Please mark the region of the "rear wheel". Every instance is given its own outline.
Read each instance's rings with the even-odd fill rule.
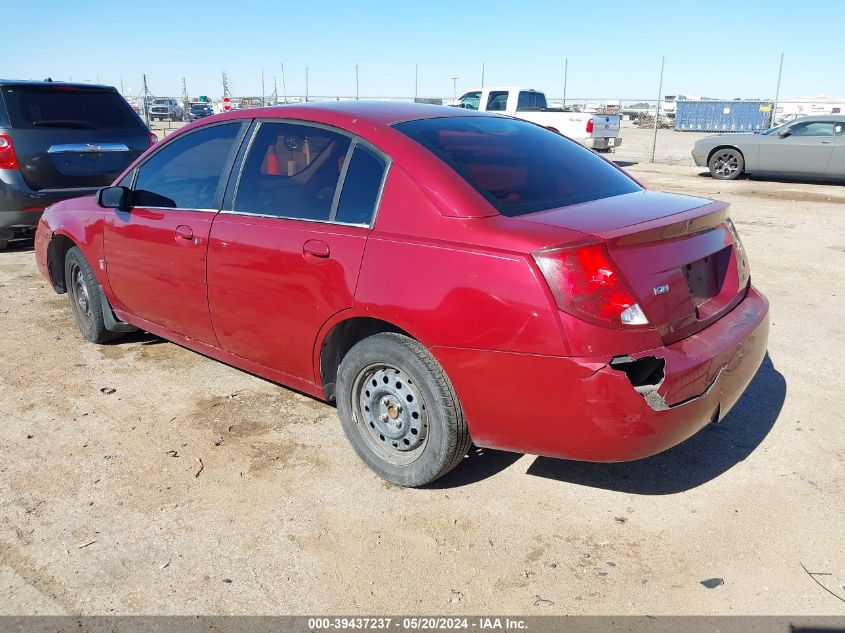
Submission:
[[[426,348],[409,337],[394,333],[382,333],[367,338],[356,344],[343,359],[338,372],[337,405],[342,426],[351,444],[363,461],[381,477],[396,484],[413,487],[427,484],[444,475],[457,465],[469,449],[470,437],[457,396],[443,369]]]
[[[714,178],[722,180],[732,180],[737,178],[744,172],[744,158],[742,154],[739,150],[732,148],[722,148],[715,151],[710,158],[708,162],[708,166],[711,174]]]
[[[72,247],[67,253],[65,263],[65,283],[70,306],[77,325],[84,338],[95,343],[106,343],[120,337],[123,333],[111,332],[104,325],[102,303],[99,285],[92,269],[78,247]]]

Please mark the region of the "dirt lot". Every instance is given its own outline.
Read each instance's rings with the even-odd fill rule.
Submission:
[[[843,377],[845,293],[845,187],[751,181],[721,183],[700,176],[694,167],[633,165],[629,169],[652,187],[727,198],[751,257],[753,279],[773,303],[770,354],[744,398],[725,420],[662,455],[632,464],[594,465],[493,452],[473,452],[459,469],[430,489],[408,490],[384,484],[353,456],[331,407],[144,334],[102,348],[80,340],[63,296],[55,295],[39,275],[28,247],[0,254],[0,613],[474,613],[495,611],[516,614],[844,614],[845,604],[819,587],[801,567],[802,562],[831,591],[845,598]],[[711,590],[699,583],[713,577],[725,581]],[[199,457],[205,469],[196,477]]]

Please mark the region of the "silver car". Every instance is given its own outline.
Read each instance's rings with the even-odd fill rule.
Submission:
[[[824,115],[820,116],[807,116],[759,133],[720,134],[703,138],[695,143],[692,154],[697,166],[707,166],[714,178],[725,180],[737,179],[742,174],[775,176],[797,178],[845,180],[845,115]]]

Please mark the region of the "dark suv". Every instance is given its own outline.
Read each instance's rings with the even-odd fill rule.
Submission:
[[[5,248],[10,240],[32,234],[42,212],[50,204],[65,199],[89,194],[108,184],[155,141],[148,128],[114,87],[46,81],[42,82],[0,80],[0,249]]]

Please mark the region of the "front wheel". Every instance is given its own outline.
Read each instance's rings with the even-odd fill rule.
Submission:
[[[122,333],[110,332],[105,325],[103,315],[103,303],[101,298],[99,285],[91,267],[78,247],[72,247],[67,253],[65,263],[65,284],[70,306],[77,325],[84,338],[91,342],[98,343],[105,343],[120,337]]]
[[[721,180],[732,180],[737,178],[744,172],[744,158],[742,154],[739,150],[731,148],[723,148],[714,152],[707,163],[712,177]]]
[[[395,484],[413,487],[425,485],[444,475],[455,467],[467,453],[471,440],[456,393],[441,366],[425,347],[413,339],[396,333],[381,333],[367,338],[354,345],[340,365],[337,381],[337,406],[344,432],[360,458],[381,477]]]

